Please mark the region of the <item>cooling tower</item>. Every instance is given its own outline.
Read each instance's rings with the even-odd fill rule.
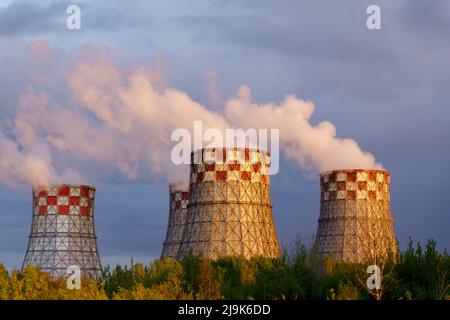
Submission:
[[[95,188],[90,186],[76,185],[54,185],[49,187],[33,189],[33,201],[32,224],[27,251],[23,265],[34,265],[56,277],[67,275],[67,267],[71,265],[77,265],[81,270],[82,275],[101,278],[101,264],[97,249],[94,221],[94,202]]]
[[[338,170],[321,173],[320,177],[321,189],[321,198],[320,215],[316,237],[315,248],[320,256],[331,256],[335,261],[354,262],[373,262],[377,259],[384,259],[390,254],[396,255],[397,251],[396,239],[394,233],[390,209],[390,195],[389,191],[390,179],[390,172],[379,170]]]
[[[180,258],[187,253],[200,254],[204,257],[213,259],[223,256],[241,256],[248,258],[253,256],[276,257],[280,256],[280,249],[273,221],[269,185],[269,175],[270,155],[266,152],[245,148],[216,148],[214,149],[204,149],[193,152],[191,156],[193,160],[190,169],[190,179],[188,213],[180,254]]]
[[[183,239],[183,234],[187,218],[187,211],[189,195],[189,184],[178,182],[169,185],[169,191],[170,195],[169,200],[169,218],[165,241],[164,241],[161,255],[161,259],[165,257],[177,258],[179,254],[179,250]]]

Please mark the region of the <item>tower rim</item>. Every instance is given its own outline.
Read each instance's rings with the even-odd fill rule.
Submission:
[[[205,148],[202,148],[194,150],[191,151],[191,155],[197,154],[204,151],[214,151],[218,150],[235,151],[244,151],[257,152],[262,154],[266,154],[267,156],[271,156],[270,152],[266,150],[258,148],[248,147],[209,147]]]
[[[382,173],[386,174],[390,176],[390,171],[386,169],[368,169],[356,168],[354,169],[348,168],[346,169],[338,169],[321,171],[320,174],[320,176],[324,176],[329,175],[335,173],[345,173],[352,172],[350,173],[357,172],[365,172]]]
[[[52,184],[44,185],[38,185],[32,186],[32,191],[40,191],[48,189],[54,187],[58,187],[58,188],[62,187],[66,187],[87,188],[91,189],[95,191],[96,189],[97,188],[93,185],[83,184],[64,184],[50,183]]]

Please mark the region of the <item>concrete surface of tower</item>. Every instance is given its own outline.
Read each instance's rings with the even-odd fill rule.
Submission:
[[[331,256],[334,260],[348,262],[373,262],[381,259],[385,259],[390,255],[395,258],[398,251],[393,226],[390,207],[390,175],[388,171],[378,170],[349,169],[324,172],[320,175],[321,192],[320,213],[315,243],[315,249],[320,256]]]
[[[280,249],[272,215],[272,207],[270,197],[270,181],[269,176],[270,156],[268,152],[255,149],[243,148],[213,148],[194,151],[191,156],[189,200],[187,220],[179,255],[179,259],[189,252],[213,259],[223,256],[241,256],[248,258],[253,256],[276,257],[280,256]]]
[[[189,182],[177,182],[169,184],[169,215],[166,236],[161,254],[161,258],[167,257],[176,258],[179,256],[179,252],[183,239],[183,234],[187,219],[187,212],[189,192]]]
[[[28,246],[23,266],[34,265],[56,277],[61,276],[67,276],[67,267],[73,265],[79,266],[82,275],[99,278],[101,274],[101,264],[98,252],[94,223],[94,208],[95,188],[91,186],[79,185],[52,185],[48,187],[33,187],[33,200],[32,223]]]

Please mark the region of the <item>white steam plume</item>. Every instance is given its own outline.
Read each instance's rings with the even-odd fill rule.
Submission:
[[[280,147],[286,156],[295,160],[302,168],[322,171],[347,168],[369,168],[378,169],[382,168],[381,164],[376,163],[374,156],[370,153],[362,151],[354,139],[344,139],[336,137],[336,127],[328,121],[320,122],[316,127],[309,122],[315,107],[311,101],[300,100],[293,95],[288,95],[280,104],[266,104],[258,105],[252,101],[250,89],[243,85],[239,90],[237,96],[226,103],[224,111],[226,119],[235,126],[243,128],[280,128]]]
[[[129,180],[163,177],[170,181],[180,180],[187,168],[174,167],[170,160],[170,136],[174,129],[185,128],[192,132],[194,121],[199,120],[203,121],[203,129],[216,128],[223,131],[227,128],[271,128],[280,129],[280,144],[282,152],[289,158],[293,159],[304,169],[321,171],[342,168],[382,168],[370,153],[364,152],[354,140],[337,138],[334,125],[329,122],[322,122],[315,126],[308,122],[314,111],[314,104],[289,95],[279,104],[258,104],[252,101],[249,87],[242,86],[236,96],[223,103],[224,107],[220,112],[212,111],[191,99],[186,93],[166,86],[159,71],[153,71],[148,68],[130,69],[119,68],[103,49],[89,48],[73,63],[70,59],[64,63],[58,62],[44,41],[30,46],[31,53],[38,49],[41,59],[34,59],[34,64],[44,60],[48,74],[63,80],[59,82],[37,73],[31,79],[47,79],[45,91],[36,81],[19,98],[15,118],[9,121],[13,128],[0,127],[0,183],[14,185],[22,183],[37,184],[83,181],[90,175],[85,167],[95,167],[96,176],[106,176],[118,171]],[[213,91],[220,92],[215,76]]]

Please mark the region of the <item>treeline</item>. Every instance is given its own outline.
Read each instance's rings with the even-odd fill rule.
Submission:
[[[316,259],[309,249],[299,241],[295,242],[280,259],[254,258],[248,260],[238,257],[226,257],[213,261],[190,255],[181,262],[171,259],[156,260],[147,266],[138,263],[131,267],[105,268],[102,280],[82,279],[82,288],[78,290],[67,290],[65,279],[52,280],[48,274],[30,266],[22,272],[17,271],[7,272],[4,266],[0,264],[0,299],[301,299],[330,299],[334,300],[357,299],[387,299],[391,300],[404,299],[450,299],[449,286],[450,260],[448,252],[437,252],[435,241],[429,240],[424,248],[419,244],[414,245],[410,240],[406,249],[400,253],[396,263],[389,261],[381,265],[382,285],[381,290],[370,290],[365,283],[368,277],[367,264],[336,263],[329,259],[322,260]]]

